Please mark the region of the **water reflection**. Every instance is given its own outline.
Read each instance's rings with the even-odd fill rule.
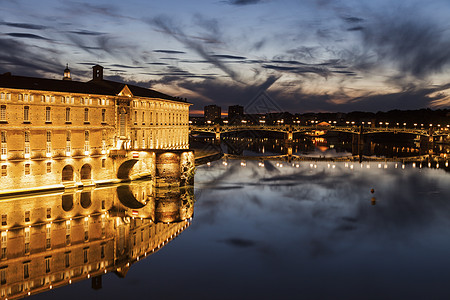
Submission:
[[[102,275],[112,271],[123,278],[133,264],[159,250],[188,227],[193,216],[194,200],[193,187],[163,189],[154,187],[154,182],[146,181],[138,181],[130,184],[98,189],[85,189],[62,194],[39,195],[30,197],[0,199],[1,226],[0,297],[15,299],[61,287],[82,280],[91,279],[93,289],[102,288]]]
[[[262,167],[258,161],[227,160],[226,164],[222,161],[199,167],[196,177],[196,225],[206,224],[196,232],[206,241],[213,239],[222,260],[238,262],[228,265],[210,257],[203,263],[216,266],[220,271],[213,274],[217,281],[226,281],[229,286],[239,286],[233,293],[264,299],[281,298],[289,299],[299,295],[305,299],[444,299],[448,295],[447,282],[450,277],[450,263],[448,259],[450,226],[449,174],[442,169],[429,168],[425,166],[413,168],[412,164],[403,165],[395,162],[380,163],[310,162],[300,162],[298,166],[281,161],[265,161]],[[220,284],[211,283],[210,290],[221,288]],[[199,274],[207,269],[199,267]],[[238,284],[245,281],[245,287]],[[226,297],[233,295],[225,292]]]

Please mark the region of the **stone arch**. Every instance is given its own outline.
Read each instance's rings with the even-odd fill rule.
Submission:
[[[62,207],[65,212],[70,211],[73,207],[73,194],[62,195]]]
[[[129,185],[125,185],[121,186],[117,186],[117,193],[119,201],[125,206],[132,209],[139,209],[145,206],[145,205],[138,201],[134,195],[133,194]]]
[[[92,202],[91,197],[91,191],[86,191],[88,192],[82,192],[80,198],[80,205],[85,209],[91,206]]]
[[[92,169],[90,165],[89,164],[85,164],[81,167],[80,174],[81,180],[87,180],[91,179],[92,175],[91,176],[92,170]]]
[[[72,166],[71,165],[67,165],[63,168],[62,173],[62,181],[73,181],[74,179],[74,170]]]
[[[117,176],[118,179],[128,179],[130,171],[132,168],[138,161],[137,159],[130,159],[132,160],[128,160],[122,163],[118,169]]]

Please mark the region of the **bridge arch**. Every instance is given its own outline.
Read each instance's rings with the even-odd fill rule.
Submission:
[[[117,174],[117,178],[120,179],[127,179],[129,178],[129,174],[134,165],[138,162],[138,159],[130,159],[132,160],[128,160],[122,163],[118,169]]]
[[[128,185],[117,186],[117,193],[119,201],[125,206],[132,209],[139,209],[144,207],[145,205],[138,201],[131,190],[130,186]]]

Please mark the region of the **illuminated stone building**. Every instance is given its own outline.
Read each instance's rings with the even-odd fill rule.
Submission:
[[[169,194],[154,188],[154,182],[141,182],[136,184],[97,189],[88,188],[70,193],[57,193],[40,196],[4,199],[0,203],[1,220],[0,229],[1,242],[0,263],[0,299],[15,299],[46,291],[82,280],[91,279],[93,288],[101,288],[101,275],[113,271],[120,277],[124,277],[132,264],[141,260],[160,249],[189,226],[193,213],[193,187],[173,189]]]
[[[70,187],[96,185],[107,182],[145,176],[159,176],[156,165],[159,155],[171,153],[181,169],[182,157],[192,159],[192,152],[188,151],[188,122],[190,104],[178,98],[169,96],[150,89],[103,79],[103,67],[96,65],[93,69],[93,79],[87,82],[73,81],[68,66],[64,71],[64,77],[60,80],[15,76],[8,73],[0,75],[0,131],[1,135],[0,162],[0,184],[3,192],[28,191],[32,188],[51,189],[66,189]]]

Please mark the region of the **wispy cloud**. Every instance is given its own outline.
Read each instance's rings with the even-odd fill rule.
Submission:
[[[0,25],[2,25],[10,27],[26,29],[36,30],[40,30],[47,29],[48,27],[43,25],[27,23],[18,23],[4,22],[0,22]]]

